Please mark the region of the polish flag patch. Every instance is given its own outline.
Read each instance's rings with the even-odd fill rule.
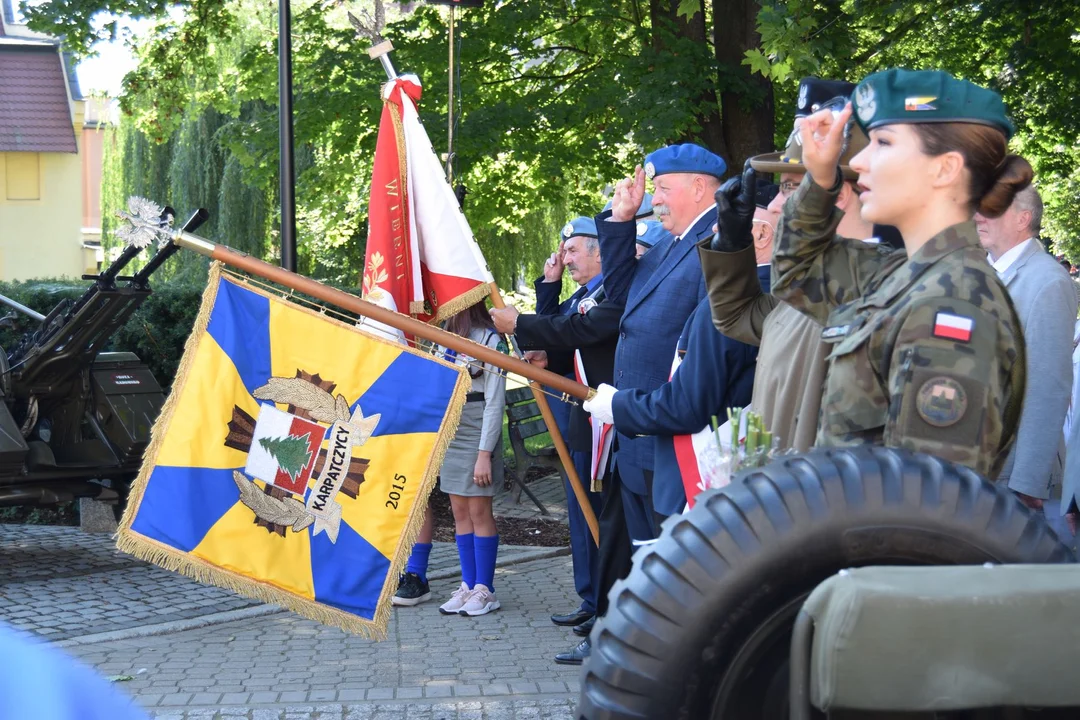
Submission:
[[[938,312],[935,317],[933,336],[964,342],[969,342],[972,336],[975,321],[971,318],[943,312]]]

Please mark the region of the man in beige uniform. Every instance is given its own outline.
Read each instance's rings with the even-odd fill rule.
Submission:
[[[804,452],[814,445],[826,366],[824,345],[821,340],[822,326],[793,307],[762,291],[755,272],[756,256],[753,244],[733,252],[714,251],[707,240],[699,244],[699,253],[710,299],[714,325],[719,331],[736,340],[760,346],[751,405],[778,439],[780,448]],[[768,208],[778,214],[788,197],[794,192],[805,173],[797,129],[802,119],[837,96],[845,102],[855,87],[850,83],[807,78],[801,82],[795,128],[784,151],[751,157],[750,165],[757,172],[780,174],[780,191]],[[858,193],[854,187],[855,174],[847,164],[867,143],[867,137],[854,126],[850,143],[840,162],[845,181],[835,205],[845,213],[836,232],[846,237],[865,238],[872,243],[873,226],[861,220]]]

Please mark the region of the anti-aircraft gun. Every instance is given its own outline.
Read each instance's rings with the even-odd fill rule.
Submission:
[[[81,497],[117,502],[138,472],[152,426],[164,401],[163,391],[148,369],[133,352],[103,352],[111,338],[151,293],[149,278],[179,247],[171,244],[160,247],[145,267],[130,277],[118,273],[157,236],[151,228],[134,223],[123,231],[128,246],[100,275],[83,275],[94,283],[77,300],[65,299],[44,316],[1,294],[0,302],[15,310],[0,321],[12,324],[20,313],[37,324],[9,353],[0,352],[0,506],[49,505]],[[158,216],[157,227],[170,226],[175,212],[169,207],[162,209],[140,198],[131,198],[127,219]],[[190,233],[208,218],[207,210],[199,209],[183,227]]]

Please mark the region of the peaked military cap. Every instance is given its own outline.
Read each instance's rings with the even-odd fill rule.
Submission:
[[[635,242],[649,248],[653,246],[662,239],[667,232],[659,221],[647,220],[642,220],[637,223],[636,228],[636,235]]]
[[[806,77],[801,80],[798,93],[795,117],[800,118],[806,117],[814,113],[823,105],[834,98],[838,97],[849,98],[857,86],[853,83],[839,80],[831,80],[812,77]]]
[[[727,168],[725,161],[719,156],[705,148],[695,144],[678,144],[664,147],[646,156],[645,170],[646,176],[650,179],[666,174],[677,173],[700,173],[722,178]]]
[[[642,203],[635,215],[635,220],[639,220],[652,217],[653,213],[652,202],[652,194],[645,192]],[[609,200],[604,207],[603,211],[609,210],[612,206],[614,200]]]
[[[865,132],[884,125],[896,123],[973,123],[987,125],[1000,129],[1008,140],[1016,130],[1007,116],[1002,98],[998,93],[952,76],[941,70],[920,70],[891,69],[870,75],[858,84],[851,97],[855,119]]]
[[[572,237],[580,236],[594,238],[598,238],[598,231],[594,219],[582,216],[574,218],[564,226],[560,234],[562,240],[567,240]]]
[[[806,169],[802,162],[802,140],[799,129],[803,118],[826,107],[838,112],[844,108],[855,85],[848,82],[805,77],[801,84],[797,103],[801,106],[796,115],[794,126],[783,151],[755,156],[750,161],[753,168],[760,173],[805,173]],[[840,159],[840,168],[844,178],[848,180],[856,180],[858,175],[850,167],[850,160],[870,143],[866,133],[853,123],[845,131],[845,147]],[[829,95],[834,92],[842,93],[838,95]]]

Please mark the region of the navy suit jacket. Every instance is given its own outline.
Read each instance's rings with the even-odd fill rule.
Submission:
[[[559,283],[537,283],[537,315],[519,315],[514,335],[523,350],[545,350],[548,354],[548,370],[573,377],[573,349],[580,349],[587,381],[592,387],[612,382],[615,343],[623,307],[607,297],[603,287],[597,289],[597,304],[583,314],[579,312],[567,314],[572,298],[556,306]],[[571,449],[590,453],[592,435],[589,417],[579,402],[571,406],[568,444]]]
[[[638,260],[634,260],[636,222],[609,222],[610,210],[596,217],[607,294],[617,302],[620,297],[625,298],[625,307],[620,324],[614,364],[614,386],[618,389],[634,389],[649,393],[667,383],[679,336],[690,315],[707,295],[696,244],[711,234],[717,211],[713,207],[688,230],[678,243],[670,233]],[[646,494],[644,471],[654,469],[655,440],[651,437],[636,437],[619,432],[617,436],[616,462],[622,481],[628,489],[640,495]]]
[[[682,477],[675,455],[674,436],[694,433],[706,426],[714,415],[723,423],[728,407],[745,407],[751,400],[758,348],[729,338],[716,330],[712,323],[709,299],[704,297],[688,320],[679,341],[679,352],[685,351],[682,362],[671,380],[651,393],[635,390],[620,391],[614,397],[612,406],[616,429],[622,432],[656,435],[655,464],[652,495],[654,509],[660,514],[671,515],[682,511],[687,502]],[[768,293],[770,268],[764,265],[758,272],[763,291]]]

